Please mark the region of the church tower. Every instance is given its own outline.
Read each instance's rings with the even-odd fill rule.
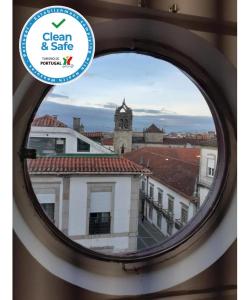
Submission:
[[[115,112],[114,121],[115,121],[114,140],[114,151],[119,154],[122,154],[127,152],[131,152],[132,148],[132,111],[126,104],[124,98],[122,105],[117,108]]]

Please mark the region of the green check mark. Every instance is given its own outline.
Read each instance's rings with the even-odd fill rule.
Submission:
[[[57,24],[53,22],[52,21],[52,25],[56,28],[59,28],[65,21],[65,19],[63,19]]]

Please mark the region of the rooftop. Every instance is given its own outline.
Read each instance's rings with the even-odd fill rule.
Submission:
[[[67,125],[62,122],[58,120],[56,116],[47,115],[43,115],[45,116],[35,118],[32,123],[32,126],[45,127],[67,127]]]
[[[163,133],[163,130],[159,129],[155,124],[151,124],[148,128],[145,129],[145,132],[148,133]]]
[[[125,154],[125,157],[139,164],[148,168],[152,173],[150,176],[164,185],[170,188],[186,197],[190,199],[194,199],[193,195],[195,190],[195,186],[199,171],[199,161],[200,149],[196,148],[175,148],[149,147],[145,147]]]
[[[163,140],[163,144],[168,145],[184,145],[188,144],[200,146],[206,146],[217,147],[217,139],[215,138],[211,139],[207,139],[189,138],[172,138],[164,137]]]
[[[125,173],[134,174],[149,173],[150,171],[142,166],[132,161],[122,157],[106,157],[94,156],[90,157],[84,156],[79,157],[73,156],[63,156],[61,157],[42,157],[35,159],[28,159],[27,161],[28,171],[33,174],[58,174],[62,173],[73,174],[82,174],[86,173],[87,174],[91,173],[96,174],[105,174],[109,173],[114,174],[115,173],[121,174]]]
[[[102,144],[108,146],[113,146],[113,138],[105,138],[102,140]]]
[[[103,138],[103,133],[101,132],[83,132],[83,136],[84,135],[89,138]]]

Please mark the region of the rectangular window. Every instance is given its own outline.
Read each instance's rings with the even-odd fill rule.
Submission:
[[[208,168],[208,176],[213,177],[214,175],[214,168]]]
[[[112,225],[111,221],[112,215],[112,204],[114,200],[113,196],[113,188],[112,184],[96,183],[92,183],[94,184],[89,183],[88,186],[89,216],[89,235],[102,234],[110,234],[112,230]]]
[[[65,153],[65,139],[63,138],[56,138],[36,137],[32,137],[29,139],[29,143],[28,147],[32,149],[36,149],[37,153],[37,155],[47,155],[60,154]]]
[[[207,159],[207,176],[212,177],[214,177],[215,169],[215,157],[213,156],[209,156]]]
[[[90,144],[89,144],[82,140],[78,138],[77,141],[77,152],[90,152]]]
[[[101,234],[109,234],[110,232],[110,220],[111,220],[110,216],[110,212],[100,212],[96,213],[90,213],[89,218],[89,233],[90,235]]]
[[[172,235],[173,228],[173,224],[172,223],[168,221],[167,224],[167,233],[170,235]]]
[[[65,139],[56,139],[55,144],[55,149],[56,153],[61,154],[65,153]]]
[[[152,198],[153,200],[154,196],[154,185],[150,184],[149,194],[150,198]]]
[[[173,198],[170,196],[168,196],[168,211],[171,213],[173,213],[174,209],[174,198]]]
[[[163,196],[163,191],[160,189],[158,189],[158,202],[159,206],[162,206]]]
[[[159,211],[157,214],[157,225],[160,229],[161,227],[162,219],[162,215]]]
[[[146,181],[142,180],[141,187],[142,191],[145,191],[145,182]]]
[[[41,206],[43,210],[49,219],[54,223],[55,221],[55,203],[40,203]]]
[[[153,208],[152,205],[149,205],[149,217],[152,221],[153,212]]]
[[[181,222],[182,224],[186,224],[188,221],[188,207],[186,205],[182,205],[181,212]]]

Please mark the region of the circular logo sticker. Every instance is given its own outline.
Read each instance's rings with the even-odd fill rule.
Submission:
[[[94,34],[89,24],[83,16],[76,11],[70,8],[62,6],[51,6],[40,10],[30,17],[24,26],[20,36],[19,47],[21,58],[26,68],[34,77],[43,82],[55,85],[61,85],[72,81],[84,74],[92,62],[94,54],[95,46]]]

